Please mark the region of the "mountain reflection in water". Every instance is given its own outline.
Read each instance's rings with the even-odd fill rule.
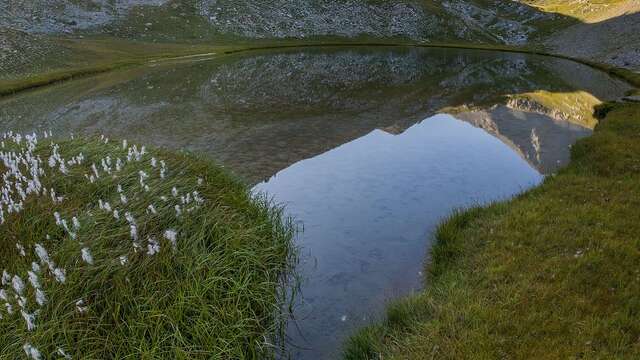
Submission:
[[[419,121],[445,109],[501,138],[544,173],[552,172],[568,160],[568,145],[590,132],[579,115],[572,125],[572,113],[555,120],[535,106],[530,110],[509,108],[506,96],[533,92],[543,89],[552,93],[582,90],[602,100],[622,95],[628,86],[586,66],[562,60],[517,54],[444,49],[392,48],[340,48],[259,52],[189,63],[167,64],[102,75],[54,86],[0,101],[0,124],[5,129],[21,130],[50,129],[57,133],[103,133],[108,136],[128,139],[154,145],[200,152],[210,155],[254,184],[300,160],[312,157],[378,129],[397,134]],[[539,140],[537,154],[532,153],[531,136],[535,132]],[[558,159],[543,154],[558,152],[563,147]]]

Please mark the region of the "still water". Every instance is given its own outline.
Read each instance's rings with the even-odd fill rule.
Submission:
[[[568,162],[572,143],[590,134],[595,121],[591,115],[593,104],[622,96],[628,86],[588,67],[567,61],[527,55],[463,50],[359,47],[256,52],[201,60],[143,67],[75,81],[0,100],[0,128],[22,131],[50,129],[57,133],[100,133],[153,145],[204,153],[232,170],[258,192],[264,192],[284,205],[303,230],[296,238],[302,254],[298,271],[302,282],[287,333],[289,346],[285,357],[316,359],[337,357],[341,343],[354,330],[381,315],[385,302],[421,288],[424,264],[436,224],[455,209],[507,198],[535,185]]]
[[[319,356],[313,349],[335,349],[350,331],[366,323],[372,315],[381,312],[385,301],[419,288],[421,284],[424,258],[432,240],[431,233],[439,221],[454,209],[504,198],[537,184],[543,178],[537,171],[501,141],[482,130],[448,115],[435,115],[397,135],[378,130],[310,159],[299,162],[278,173],[267,182],[257,185],[256,190],[267,192],[286,205],[289,212],[304,222],[304,232],[299,240],[303,251],[299,272],[306,275],[294,315],[296,320],[290,324],[289,334],[291,343],[310,350],[290,350],[298,357],[306,354]]]

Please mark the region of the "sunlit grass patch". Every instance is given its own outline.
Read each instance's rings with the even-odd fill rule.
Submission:
[[[589,358],[606,359],[634,359],[640,357],[640,301],[640,236],[640,105],[632,103],[606,103],[597,107],[596,115],[607,118],[598,124],[592,137],[581,140],[572,147],[572,163],[556,175],[547,178],[542,185],[519,196],[514,200],[456,214],[442,224],[437,233],[438,243],[433,247],[424,291],[390,305],[385,321],[362,330],[347,342],[344,354],[346,359],[489,359],[504,358],[527,359]]]
[[[622,0],[591,0],[587,1],[581,0],[523,0],[522,2],[546,12],[556,13],[575,18],[583,22],[595,22],[600,21],[606,18],[608,14],[613,13],[620,7],[631,5],[630,1]]]
[[[272,355],[274,339],[283,328],[278,309],[282,296],[283,279],[293,259],[291,226],[266,199],[252,197],[244,185],[210,162],[192,155],[173,153],[102,139],[73,139],[59,142],[46,138],[7,133],[0,144],[0,169],[3,179],[0,195],[0,269],[2,276],[0,289],[0,358],[82,358],[249,358]]]
[[[517,109],[522,105],[528,106],[532,110],[547,115],[555,119],[570,122],[588,128],[594,128],[597,123],[597,119],[593,115],[593,110],[594,106],[601,104],[601,101],[591,94],[585,91],[565,92],[551,92],[543,90],[533,92],[520,94],[510,96],[508,104]]]

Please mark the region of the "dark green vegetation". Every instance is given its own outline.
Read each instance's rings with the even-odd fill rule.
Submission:
[[[438,241],[432,250],[425,291],[390,305],[384,323],[364,329],[349,340],[344,353],[347,359],[439,358],[462,359],[528,358],[543,359],[572,358],[640,358],[640,316],[638,298],[640,291],[640,237],[640,156],[640,104],[608,103],[598,107],[595,112],[604,118],[596,128],[593,136],[578,142],[572,149],[572,164],[547,180],[542,185],[508,202],[457,213],[441,225],[436,235]]]
[[[113,141],[107,144],[97,139],[60,142],[60,155],[67,161],[83,153],[84,161],[79,165],[67,165],[68,176],[47,165],[52,149],[50,141],[42,139],[32,154],[42,157],[45,174],[40,180],[45,188],[56,190],[56,196],[64,196],[63,202],[53,202],[49,196],[28,195],[21,213],[5,214],[5,222],[0,228],[0,268],[21,277],[26,286],[23,294],[27,304],[24,308],[14,297],[11,282],[3,287],[14,310],[14,315],[7,314],[4,300],[0,312],[0,359],[24,358],[23,346],[27,343],[38,349],[44,358],[57,358],[56,352],[61,349],[75,358],[156,358],[179,359],[210,358],[239,359],[273,355],[273,343],[282,327],[277,306],[282,301],[283,278],[293,260],[291,226],[267,200],[251,198],[246,187],[210,161],[185,154],[153,150],[133,157],[117,170],[116,159],[126,159],[129,153]],[[33,269],[32,261],[40,265],[36,273],[48,302],[40,308],[34,301],[35,287],[28,282],[27,271]],[[52,261],[49,265],[35,255],[36,243],[46,248]],[[28,331],[20,312],[35,313],[35,330]],[[66,281],[61,283],[54,278],[54,268],[66,270]],[[3,151],[25,148],[5,139]],[[54,212],[58,212],[71,232],[56,222]],[[90,250],[93,260],[89,262],[80,255],[85,248]],[[176,231],[176,247],[172,245],[167,229]],[[103,159],[110,159],[110,175],[101,164]],[[100,175],[93,183],[86,177],[96,172]],[[132,237],[131,221],[136,225],[137,240]],[[26,256],[20,256],[16,243],[25,249]],[[150,252],[153,245],[158,245],[157,253]],[[78,226],[72,225],[74,215],[78,220]],[[6,172],[7,168],[0,164],[0,170]]]

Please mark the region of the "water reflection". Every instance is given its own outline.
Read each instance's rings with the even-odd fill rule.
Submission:
[[[184,149],[208,154],[255,186],[255,191],[265,191],[287,205],[287,210],[305,225],[299,240],[304,254],[300,270],[303,277],[303,295],[296,307],[297,324],[288,331],[293,344],[310,350],[291,350],[295,357],[315,358],[332,357],[345,335],[380,310],[385,300],[419,287],[422,262],[434,225],[454,208],[499,199],[532,186],[567,162],[571,144],[590,133],[595,120],[590,116],[593,103],[622,96],[628,86],[586,66],[562,60],[515,54],[457,50],[402,48],[339,48],[252,53],[203,61],[138,68],[62,84],[0,101],[0,128],[23,131],[50,129],[57,133],[99,133],[175,149]]]
[[[509,104],[506,95],[531,93],[543,89],[550,93],[569,92],[580,89],[602,100],[622,94],[627,86],[585,66],[560,60],[513,54],[439,49],[355,48],[256,53],[198,62],[131,70],[59,85],[0,102],[0,123],[3,128],[29,130],[43,128],[61,132],[99,132],[162,146],[208,153],[254,184],[302,159],[309,158],[378,129],[401,132],[417,122],[446,108],[458,115],[467,111],[486,111],[483,128],[492,129],[532,114],[541,114],[550,119],[543,106],[493,112],[495,104]],[[540,138],[540,151],[548,154],[547,146],[558,148],[588,133],[587,127],[568,127],[572,114],[547,124],[557,136],[550,145],[548,139]],[[553,158],[549,164],[545,157],[529,157],[528,161],[545,173],[558,167]],[[510,140],[521,153],[528,153],[522,140]],[[503,139],[510,139],[512,135],[504,125],[499,132]],[[519,130],[530,135],[536,122],[532,122],[530,128]]]
[[[290,343],[303,349],[291,349],[292,358],[336,358],[342,341],[351,330],[366,323],[371,315],[382,312],[384,301],[419,287],[424,256],[430,244],[431,232],[441,218],[450,213],[453,209],[505,198],[532,186],[541,181],[541,175],[501,141],[482,130],[448,115],[435,115],[397,135],[378,130],[313,158],[299,162],[278,173],[269,180],[256,186],[254,190],[269,193],[287,206],[287,212],[304,221],[304,232],[299,239],[303,252],[299,271],[303,275],[302,292],[294,312],[295,322],[290,323],[288,334]]]

